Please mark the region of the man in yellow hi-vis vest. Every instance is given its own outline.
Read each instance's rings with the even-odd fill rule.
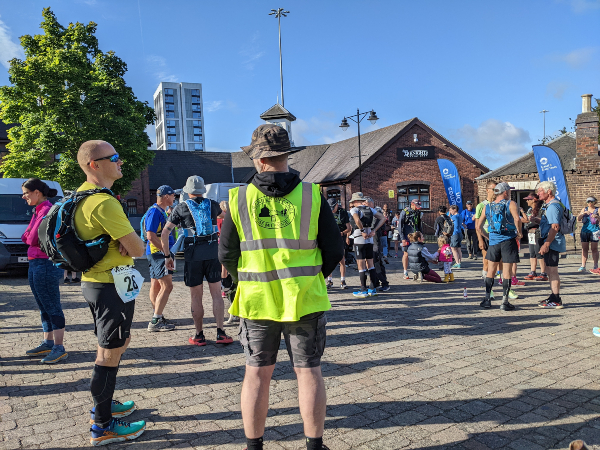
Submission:
[[[219,247],[219,259],[237,284],[237,291],[229,313],[240,317],[240,340],[246,355],[246,372],[241,395],[241,406],[245,433],[249,450],[261,449],[269,402],[269,385],[276,361],[282,332],[292,365],[297,376],[300,411],[303,420],[308,450],[327,449],[322,443],[326,405],[326,396],[320,364],[325,345],[325,311],[330,309],[324,277],[332,272],[344,255],[339,230],[330,208],[321,194],[317,185],[302,182],[297,175],[288,171],[288,155],[300,149],[291,147],[287,131],[282,127],[272,124],[260,125],[253,133],[251,145],[242,148],[253,161],[257,171],[251,184],[230,190],[229,213],[223,221]]]

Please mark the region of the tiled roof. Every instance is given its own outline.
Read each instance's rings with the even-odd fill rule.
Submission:
[[[188,177],[194,175],[198,175],[202,177],[207,184],[221,182],[232,183],[232,154],[227,152],[203,152],[189,151],[159,150],[154,152],[155,156],[148,168],[149,172],[149,186],[152,191],[160,186],[165,184],[170,186],[174,189],[182,188],[185,184]]]
[[[232,161],[234,182],[237,183],[248,183],[253,176],[256,172],[254,165],[252,160],[242,151],[231,153],[231,157]]]
[[[281,118],[285,118],[291,121],[295,121],[296,117],[280,104],[276,104],[260,115],[260,119],[267,120]]]
[[[537,168],[532,151],[521,157],[499,168],[489,172],[477,178],[479,180],[494,178],[511,175],[537,173]],[[574,133],[567,133],[545,144],[552,148],[558,155],[561,161],[564,170],[574,170],[573,161],[576,156],[576,141]]]

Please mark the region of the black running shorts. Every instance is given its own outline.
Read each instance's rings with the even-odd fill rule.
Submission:
[[[490,245],[487,251],[486,258],[488,261],[495,262],[501,262],[510,264],[513,263],[519,263],[519,257],[518,246],[515,238],[511,238],[494,245]]]
[[[281,333],[283,335],[292,366],[300,368],[310,368],[320,366],[326,342],[326,327],[327,319],[324,312],[317,312],[301,317],[297,322],[277,322],[269,320],[253,320],[241,318],[238,336],[245,353],[247,365],[257,367],[271,366],[275,364],[281,341]]]
[[[89,306],[93,316],[95,329],[94,332],[97,337],[99,346],[108,349],[122,348],[129,337],[135,308],[135,300],[125,303],[120,298],[113,283],[82,282],[82,293]]]
[[[186,286],[190,287],[201,286],[205,277],[208,283],[215,283],[221,281],[221,265],[217,259],[209,259],[211,260],[195,261],[185,261],[184,272],[184,282]]]
[[[373,259],[374,255],[373,245],[372,243],[370,244],[356,244],[354,247],[355,256],[357,260],[362,260]]]

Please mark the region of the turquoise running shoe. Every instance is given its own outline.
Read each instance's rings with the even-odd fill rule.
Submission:
[[[368,292],[368,296],[377,296],[378,294],[376,289],[368,289],[367,294]]]
[[[369,296],[368,291],[368,290],[366,291],[357,291],[353,292],[353,296],[359,298],[365,298]]]
[[[138,438],[143,432],[145,430],[146,424],[144,420],[129,423],[113,418],[108,428],[101,429],[94,424],[90,429],[91,433],[91,437],[90,441],[91,445],[96,446],[107,445],[112,443],[121,442]]]
[[[517,293],[514,290],[510,289],[508,294],[508,298],[511,299],[518,299],[519,297]]]
[[[123,403],[116,400],[112,400],[111,407],[112,418],[122,418],[128,416],[133,413],[136,409],[134,401],[127,401]],[[95,406],[90,412],[91,415],[90,424],[95,424]]]
[[[48,345],[45,341],[41,341],[43,342],[37,347],[33,349],[26,351],[26,355],[29,356],[36,356],[45,355],[51,352],[53,347],[52,345]]]
[[[593,335],[597,337],[600,337],[600,327],[594,327],[593,330]]]
[[[53,345],[51,352],[46,355],[40,362],[42,364],[55,364],[59,362],[68,358],[68,354],[65,350],[63,345]]]

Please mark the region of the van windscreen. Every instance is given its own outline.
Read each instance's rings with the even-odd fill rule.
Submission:
[[[0,223],[29,223],[33,214],[35,207],[29,206],[23,198],[18,194],[7,194],[5,195],[0,195]]]

